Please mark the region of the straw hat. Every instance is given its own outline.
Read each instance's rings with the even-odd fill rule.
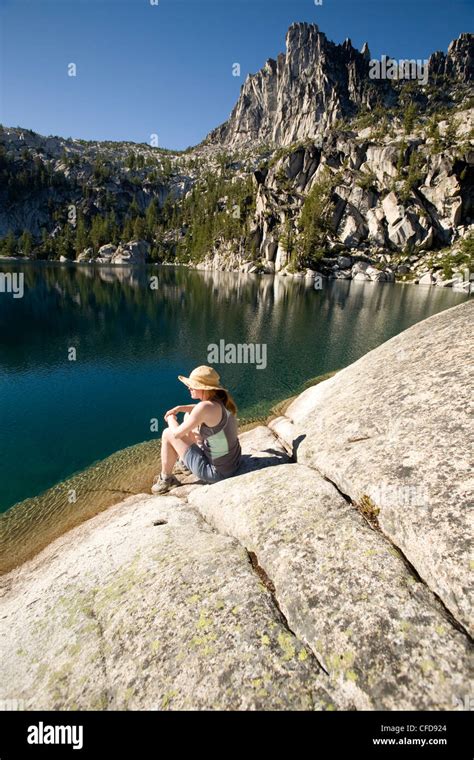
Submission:
[[[220,376],[214,369],[208,366],[203,365],[198,367],[191,372],[189,377],[179,375],[178,379],[185,384],[188,388],[195,389],[211,390],[216,389],[226,390],[220,383]]]

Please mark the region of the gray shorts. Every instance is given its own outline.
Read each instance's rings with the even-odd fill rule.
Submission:
[[[181,462],[198,478],[208,483],[215,483],[225,478],[218,473],[214,464],[210,461],[201,447],[194,442],[186,451],[181,458]]]

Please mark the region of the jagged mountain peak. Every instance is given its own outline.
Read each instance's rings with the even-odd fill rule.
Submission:
[[[378,103],[392,105],[396,102],[401,83],[397,87],[388,79],[372,79],[369,74],[371,56],[368,42],[358,52],[348,37],[340,45],[329,40],[316,24],[296,21],[289,28],[286,35],[286,52],[278,55],[276,59],[269,59],[259,72],[247,76],[229,120],[211,132],[206,141],[231,149],[255,142],[267,142],[276,145],[287,145],[298,140],[319,137],[334,125],[338,119],[352,116],[365,107],[371,108]],[[474,56],[473,47],[474,35],[464,33],[450,44],[447,54],[435,53],[429,60],[430,74],[446,76],[457,82],[468,82],[472,77]]]
[[[364,42],[360,52],[363,57],[367,60],[370,60],[371,56],[370,51],[368,44],[368,42]]]
[[[319,34],[319,28],[317,24],[308,22],[293,22],[289,27],[286,36],[287,42],[287,46],[289,40],[299,37],[302,35],[306,36],[310,34]]]
[[[286,35],[286,52],[278,55],[276,59],[269,59],[258,73],[248,75],[241,90],[239,99],[228,121],[210,134],[208,141],[234,147],[252,141],[267,141],[277,144],[286,144],[300,138],[318,134],[314,124],[316,115],[321,130],[332,125],[334,121],[351,107],[346,101],[354,95],[358,103],[360,85],[367,68],[367,56],[354,49],[349,38],[341,46],[329,41],[316,24],[296,22],[290,26]]]
[[[461,33],[458,38],[452,41],[448,48],[447,54],[441,51],[435,52],[430,58],[429,66],[431,72],[453,78],[466,83],[472,80],[474,67],[474,35],[469,33]]]

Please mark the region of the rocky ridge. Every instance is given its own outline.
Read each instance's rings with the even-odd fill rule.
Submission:
[[[249,74],[241,90],[240,96],[228,120],[209,135],[206,141],[232,148],[262,141],[281,146],[290,145],[300,140],[322,137],[341,119],[354,116],[362,109],[373,110],[378,105],[390,107],[398,103],[407,83],[404,79],[370,78],[371,55],[367,42],[359,52],[348,38],[340,45],[331,42],[316,24],[293,23],[286,34],[286,52],[279,55],[276,60],[270,58],[261,70],[254,75]],[[460,86],[471,83],[474,65],[474,44],[472,34],[463,34],[451,43],[446,54],[439,52],[432,55],[427,64],[427,81],[443,78],[444,84]],[[421,106],[426,106],[432,94],[428,89],[414,93]]]
[[[0,127],[0,167],[9,179],[0,190],[0,235],[30,233],[33,237],[31,255],[114,263],[130,262],[130,243],[143,239],[149,246],[148,256],[155,261],[186,263],[203,268],[293,274],[322,274],[328,277],[390,282],[398,279],[470,289],[469,278],[473,268],[474,172],[474,111],[472,107],[473,35],[463,34],[451,43],[446,54],[439,52],[429,58],[427,83],[370,79],[370,48],[357,51],[348,39],[341,46],[330,42],[315,24],[293,24],[287,34],[286,51],[247,79],[230,118],[199,145],[179,153],[132,143],[103,143],[43,136],[18,128]],[[68,218],[70,206],[90,230],[91,242],[81,247],[82,236]],[[237,186],[243,188],[237,202],[229,191]],[[110,219],[103,229],[93,228],[96,221]],[[200,221],[211,218],[211,231]],[[109,254],[112,246],[120,251],[115,258]]]

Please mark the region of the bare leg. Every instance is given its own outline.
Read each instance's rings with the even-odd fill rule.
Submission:
[[[174,436],[171,428],[166,428],[163,432],[162,438],[161,459],[161,470],[162,476],[171,475],[174,467],[178,458],[182,457],[191,444],[194,443],[194,436],[190,433],[184,438],[179,439]]]

